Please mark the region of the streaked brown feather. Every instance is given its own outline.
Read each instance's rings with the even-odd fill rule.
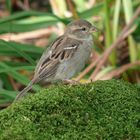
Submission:
[[[55,40],[57,41],[55,41],[51,44],[50,48],[45,51],[41,58],[35,71],[35,75],[34,79],[36,77],[41,79],[44,78],[44,79],[52,77],[50,78],[53,78],[54,77],[58,67],[60,63],[63,63],[61,62],[66,61],[71,58],[74,54],[74,53],[80,44],[82,42],[75,40],[75,39],[62,36],[60,36],[60,37]],[[69,42],[69,44],[68,44],[65,42]],[[70,47],[70,49],[66,49],[68,48]]]

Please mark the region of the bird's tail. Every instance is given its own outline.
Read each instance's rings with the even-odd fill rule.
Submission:
[[[14,101],[15,102],[19,100],[21,98],[26,95],[28,91],[32,88],[33,84],[37,83],[36,82],[36,80],[32,79],[28,85],[21,91],[20,92],[16,97]]]

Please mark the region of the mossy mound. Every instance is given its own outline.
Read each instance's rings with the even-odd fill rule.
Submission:
[[[25,99],[19,102],[0,112],[0,140],[94,140],[98,139],[99,140],[103,139],[110,140],[117,140],[121,139],[124,140],[128,139],[131,140],[133,139],[140,140],[140,94],[138,88],[135,86],[125,82],[113,80],[107,81],[100,81],[90,84],[85,85],[69,86],[60,85],[58,86],[53,86],[47,89],[41,91],[35,95],[26,97]]]

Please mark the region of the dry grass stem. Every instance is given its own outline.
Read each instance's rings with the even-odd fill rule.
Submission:
[[[133,63],[126,64],[120,67],[119,68],[112,71],[105,75],[99,79],[95,79],[98,80],[108,80],[113,78],[114,77],[118,77],[119,76],[124,72],[128,70],[128,69],[138,65],[140,65],[140,61],[137,61]]]
[[[117,44],[121,44],[119,43],[122,42],[131,32],[128,32],[138,16],[139,16],[140,12],[140,5],[135,12],[130,22],[128,22],[130,23],[126,25],[116,40],[111,46],[112,47],[110,47],[104,52],[102,56],[101,55],[97,62],[98,64],[94,71],[90,77],[91,80],[94,81],[95,81],[95,77],[99,71],[106,61],[109,56],[113,50],[115,48],[119,45]],[[92,66],[91,70],[93,68]],[[126,35],[127,32],[127,36]]]
[[[0,35],[0,39],[7,41],[13,41],[20,42],[27,39],[33,39],[42,37],[42,36],[50,34],[54,32],[58,34],[59,34],[58,31],[59,30],[55,28],[57,27],[51,27],[49,28],[36,30],[34,31],[26,32],[17,34],[11,33]]]

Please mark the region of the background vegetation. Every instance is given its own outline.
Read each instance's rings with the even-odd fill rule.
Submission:
[[[65,28],[65,25],[74,19],[81,18],[89,21],[100,29],[101,31],[93,35],[95,44],[93,47],[93,52],[90,60],[86,67],[75,79],[82,82],[87,82],[91,79],[94,81],[115,78],[122,78],[128,81],[138,83],[139,85],[140,77],[140,14],[140,0],[68,0],[42,0],[44,1],[36,0],[1,0],[0,3],[0,108],[7,106],[16,96],[19,90],[26,86],[32,77],[35,66],[37,61],[40,57],[45,47],[47,47],[55,38],[63,33]],[[38,86],[34,86],[34,91],[41,88]]]

